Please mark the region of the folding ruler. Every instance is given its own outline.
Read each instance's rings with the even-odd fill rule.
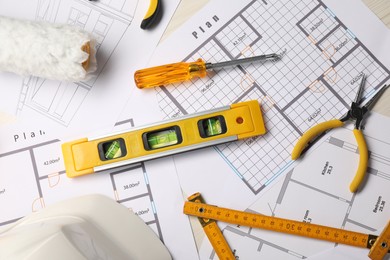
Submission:
[[[217,220],[232,224],[257,228],[295,235],[338,243],[357,247],[361,247],[370,249],[368,256],[374,260],[381,260],[389,252],[390,238],[390,221],[379,236],[367,234],[315,224],[268,216],[209,205],[201,202],[200,193],[196,193],[189,197],[189,201],[185,202],[183,212],[188,215],[196,216],[202,221],[210,222],[214,221],[214,225],[219,229],[215,222]],[[215,230],[215,226],[213,229],[204,229],[216,253],[220,259],[235,259],[225,239],[211,233]],[[227,247],[231,254],[226,253]],[[223,254],[219,252],[223,250]]]

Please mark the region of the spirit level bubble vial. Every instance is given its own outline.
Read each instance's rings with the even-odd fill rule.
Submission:
[[[264,134],[266,132],[260,106],[257,100],[253,100],[234,104],[224,107],[188,115],[178,118],[171,119],[146,126],[133,128],[129,131],[123,131],[115,134],[93,138],[85,138],[62,144],[62,148],[67,176],[71,178],[129,164],[192,150],[236,140]]]

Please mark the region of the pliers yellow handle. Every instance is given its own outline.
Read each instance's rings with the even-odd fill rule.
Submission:
[[[364,178],[368,165],[368,151],[366,142],[363,135],[362,131],[358,129],[354,129],[353,132],[358,145],[359,154],[360,156],[359,165],[356,173],[355,176],[349,186],[351,192],[355,192],[361,183],[363,182]]]
[[[340,127],[344,125],[344,122],[338,119],[327,121],[319,124],[311,128],[303,134],[296,144],[292,152],[292,159],[295,160],[299,158],[302,152],[310,142],[314,139],[320,134],[334,128]],[[351,192],[355,192],[364,179],[368,164],[368,151],[367,147],[362,131],[358,129],[354,129],[353,132],[358,145],[360,157],[359,165],[355,176],[350,184],[349,188]]]
[[[303,151],[309,143],[311,141],[316,137],[322,133],[331,129],[343,126],[345,122],[343,122],[338,119],[334,119],[334,120],[327,121],[316,125],[305,132],[300,138],[293,149],[291,158],[294,160],[298,159]]]
[[[161,19],[162,6],[161,1],[162,0],[150,0],[149,8],[148,9],[142,21],[140,26],[142,29],[146,29],[150,28]]]

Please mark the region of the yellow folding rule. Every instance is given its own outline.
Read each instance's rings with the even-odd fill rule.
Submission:
[[[196,193],[189,198],[189,201],[185,202],[183,211],[185,214],[198,217],[201,222],[212,223],[213,228],[206,228],[202,225],[216,253],[220,259],[235,259],[227,243],[217,225],[214,221],[222,221],[231,224],[263,229],[289,234],[301,236],[316,239],[358,247],[371,249],[368,255],[372,260],[381,260],[389,252],[390,234],[390,221],[379,236],[351,231],[315,224],[268,216],[225,208],[210,205],[203,203],[199,193]],[[216,229],[218,229],[221,235],[218,235]],[[227,248],[230,250],[230,254],[226,252]]]

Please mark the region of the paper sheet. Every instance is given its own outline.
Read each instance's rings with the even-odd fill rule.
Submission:
[[[367,260],[369,259],[367,255],[367,249],[357,248],[353,248],[346,246],[340,245],[336,247],[331,249],[330,249],[318,254],[308,258],[306,259],[315,260],[323,260],[332,259],[339,260],[337,259],[344,260]]]
[[[364,95],[369,96],[390,79],[390,57],[386,54],[390,42],[389,31],[360,1],[235,1],[228,6],[222,1],[213,1],[158,47],[149,66],[182,61],[192,61],[201,58],[208,62],[215,62],[274,52],[284,54],[280,62],[248,65],[211,72],[204,78],[158,88],[137,93],[140,99],[149,101],[137,103],[154,109],[157,101],[165,119],[249,99],[260,100],[266,120],[267,134],[255,140],[247,140],[173,156],[185,197],[200,191],[208,203],[221,206],[302,220],[364,232],[378,234],[384,226],[390,214],[386,201],[390,195],[387,189],[390,171],[388,163],[389,139],[385,129],[389,129],[389,119],[371,115],[365,131],[371,152],[376,155],[370,161],[369,176],[363,190],[355,195],[348,192],[348,185],[355,172],[359,158],[355,140],[349,128],[336,130],[300,162],[294,164],[289,157],[298,136],[317,123],[339,117],[345,113],[355,95],[363,73],[368,76]],[[220,223],[226,238],[239,259],[292,259],[308,257],[333,248],[335,244],[290,237],[274,233],[233,226]],[[194,220],[194,233],[200,252],[200,259],[215,259],[216,255],[204,234],[200,230],[200,225]],[[321,174],[326,166],[325,175]]]
[[[390,118],[373,113],[366,120],[364,133],[367,144],[371,153],[366,177],[364,183],[355,194],[349,192],[348,186],[356,172],[359,155],[351,127],[332,130],[291,169],[288,174],[278,181],[262,196],[246,210],[251,212],[350,230],[367,234],[379,235],[389,220],[390,210],[388,203],[390,196],[390,166],[389,162],[390,138],[386,129],[390,129]],[[321,259],[343,259],[347,255],[357,255],[361,259],[367,259],[368,250],[338,245],[337,252],[331,252],[336,245],[333,243],[257,229],[251,229],[234,225],[229,225],[222,230],[232,249],[240,259],[254,258],[271,259],[301,259],[317,255]],[[202,259],[214,259],[215,254],[208,243],[204,242],[201,247],[200,254]],[[331,254],[335,258],[325,258]],[[209,198],[205,198],[212,204]]]
[[[131,111],[121,117],[120,113],[135,88],[132,75],[135,70],[144,67],[158,42],[180,0],[164,1],[163,18],[153,30],[147,31],[141,30],[139,26],[147,9],[148,1],[76,1],[55,0],[37,1],[23,1],[24,8],[20,9],[21,2],[11,3],[0,0],[0,14],[19,18],[43,20],[59,23],[63,22],[73,24],[91,32],[97,39],[99,47],[97,57],[99,67],[96,78],[87,82],[69,83],[45,80],[34,77],[25,78],[9,73],[0,72],[1,111],[0,150],[0,227],[4,227],[24,216],[63,199],[91,193],[100,193],[110,197],[131,209],[151,227],[165,244],[175,259],[198,259],[188,219],[181,213],[182,196],[173,161],[140,163],[80,178],[72,179],[66,177],[61,150],[62,142],[87,136],[93,133],[105,133],[127,129],[140,124],[134,116],[138,110]]]
[[[139,27],[148,7],[148,3],[128,0],[116,1],[88,1],[74,0],[70,1],[48,0],[45,1],[25,1],[11,4],[5,1],[0,1],[0,14],[18,18],[41,20],[56,23],[68,23],[90,32],[97,43],[97,53],[98,69],[96,73],[96,77],[88,81],[72,83],[46,80],[34,77],[23,77],[9,73],[0,72],[0,91],[8,94],[1,97],[0,108],[4,117],[13,118],[19,121],[29,121],[41,129],[47,134],[65,134],[65,136],[78,136],[82,133],[87,133],[98,130],[102,127],[111,127],[115,122],[127,100],[135,88],[134,81],[132,76],[135,70],[144,67],[160,39],[180,0],[165,1],[162,19],[158,25],[152,30],[143,30]],[[24,6],[23,11],[19,8],[22,3]]]
[[[251,200],[252,202],[276,180],[287,173],[293,164],[290,158],[291,150],[300,135],[315,124],[343,115],[354,98],[363,73],[368,76],[364,95],[369,95],[390,79],[390,59],[384,50],[390,41],[388,29],[360,2],[348,1],[306,1],[242,1],[231,3],[224,9],[224,1],[212,1],[168,39],[158,46],[149,66],[180,61],[192,61],[201,58],[208,62],[216,62],[275,52],[283,54],[281,61],[238,66],[209,72],[208,76],[188,82],[168,85],[162,88],[156,88],[154,92],[146,90],[141,98],[150,98],[148,104],[157,102],[165,118],[174,117],[250,99],[257,99],[261,104],[268,133],[261,137],[174,156],[175,163],[185,195],[200,191],[207,197],[212,196],[215,203],[228,202],[230,206],[244,209]]]
[[[300,165],[293,165],[288,158],[292,147],[299,135],[313,125],[343,114],[354,95],[362,72],[369,74],[366,95],[389,79],[389,58],[385,51],[390,41],[387,30],[358,1],[338,1],[233,1],[227,6],[224,0],[215,0],[210,3],[198,14],[162,44],[156,52],[150,65],[202,58],[209,62],[213,62],[271,52],[285,53],[280,62],[244,66],[213,72],[203,79],[155,90],[131,90],[131,97],[121,117],[117,113],[125,102],[119,89],[133,81],[122,74],[132,75],[131,70],[125,70],[127,59],[115,51],[107,63],[120,60],[119,64],[106,65],[107,73],[102,73],[95,94],[89,93],[90,100],[99,100],[99,104],[87,101],[85,109],[80,107],[65,127],[46,113],[40,119],[35,116],[41,114],[28,106],[18,114],[19,124],[9,124],[1,129],[0,170],[11,174],[1,174],[0,203],[6,208],[16,208],[4,215],[3,225],[20,217],[34,209],[63,198],[85,192],[98,191],[116,198],[132,198],[131,189],[124,187],[149,187],[142,184],[142,178],[133,180],[133,176],[145,176],[146,171],[149,180],[161,177],[161,172],[167,172],[167,177],[151,183],[153,199],[159,200],[156,210],[164,209],[168,205],[173,212],[178,212],[180,191],[171,174],[176,171],[185,196],[200,191],[209,203],[246,210],[252,200],[256,202],[249,208],[262,212],[269,209],[268,204],[275,203],[281,190],[280,186],[288,176],[299,176],[297,171],[292,175],[287,174]],[[140,125],[162,119],[229,104],[246,99],[258,99],[262,104],[268,130],[267,135],[256,140],[244,141],[174,156],[174,170],[169,157],[141,165],[134,169],[138,174],[101,174],[77,180],[66,180],[61,166],[56,134],[66,127],[66,135],[73,137],[91,129],[110,129],[114,123]],[[308,256],[334,245],[316,243],[312,251],[301,250],[298,245],[301,241],[292,240],[278,245],[280,238],[266,233],[268,240],[263,239],[261,232],[251,239],[246,230],[226,227],[224,233],[242,259],[259,255],[270,255],[274,258]],[[171,245],[178,244],[176,239],[186,241],[169,249],[179,258],[194,259],[192,239],[188,234],[188,219],[180,214],[157,212],[158,219],[170,220],[161,225],[163,232],[174,224],[179,223],[174,232],[163,236],[164,242]],[[342,215],[335,217],[335,225],[339,225],[349,201],[342,186],[332,195],[345,199],[332,203],[331,199],[319,195]],[[215,257],[205,236],[198,238],[201,258],[206,259]],[[351,218],[346,227],[378,232],[381,227],[373,227],[361,220]],[[5,80],[0,77],[0,88],[10,85],[22,88],[23,83],[13,84],[20,78],[7,74]],[[150,195],[137,209],[144,216],[150,216]],[[110,104],[118,109],[105,111],[100,99],[113,94]],[[112,180],[107,176],[117,176],[123,190],[113,189]],[[356,165],[356,154],[340,149],[348,154],[349,166]],[[45,196],[52,186],[57,188],[64,187],[57,195]],[[288,210],[284,206],[271,207],[275,213],[282,215]],[[355,144],[348,129],[347,134],[337,137]],[[167,189],[168,185],[171,193],[166,201],[161,189]],[[302,208],[292,212],[300,217],[305,204],[301,204]],[[374,145],[372,149],[382,156],[382,149]],[[21,190],[25,190],[26,199],[19,200]],[[10,92],[9,98],[19,99],[18,89],[16,95]],[[103,126],[95,118],[108,119]],[[27,172],[26,177],[17,178],[19,172]],[[385,216],[389,216],[388,207],[384,206]],[[32,162],[26,165],[19,164],[22,160]],[[319,213],[314,221],[323,221]],[[15,133],[20,141],[26,139],[24,143],[15,141]],[[317,207],[313,206],[312,212],[320,212]],[[353,204],[357,211],[365,209]],[[8,105],[1,111],[11,111]],[[14,198],[8,202],[4,199],[10,196]],[[29,117],[36,118],[30,125]],[[366,195],[361,194],[364,205]],[[125,49],[124,42],[118,50]],[[149,177],[153,172],[157,172],[155,177]],[[59,175],[61,183],[56,185]],[[107,86],[114,86],[108,92]],[[354,170],[344,169],[352,174]],[[20,104],[6,101],[11,105]],[[124,181],[119,180],[123,175]]]
[[[173,162],[165,158],[163,162],[156,160],[149,162],[135,164],[73,179],[66,178],[61,149],[62,140],[37,137],[40,142],[25,141],[26,146],[0,154],[0,205],[3,210],[0,215],[0,228],[19,219],[25,215],[67,198],[94,193],[103,194],[114,199],[126,207],[130,208],[148,224],[156,233],[168,248],[173,257],[179,259],[197,259],[197,251],[195,247],[188,218],[182,214],[182,195]],[[128,113],[128,117],[118,121],[112,131],[118,131],[131,128],[136,122]],[[6,134],[2,130],[2,135]]]

